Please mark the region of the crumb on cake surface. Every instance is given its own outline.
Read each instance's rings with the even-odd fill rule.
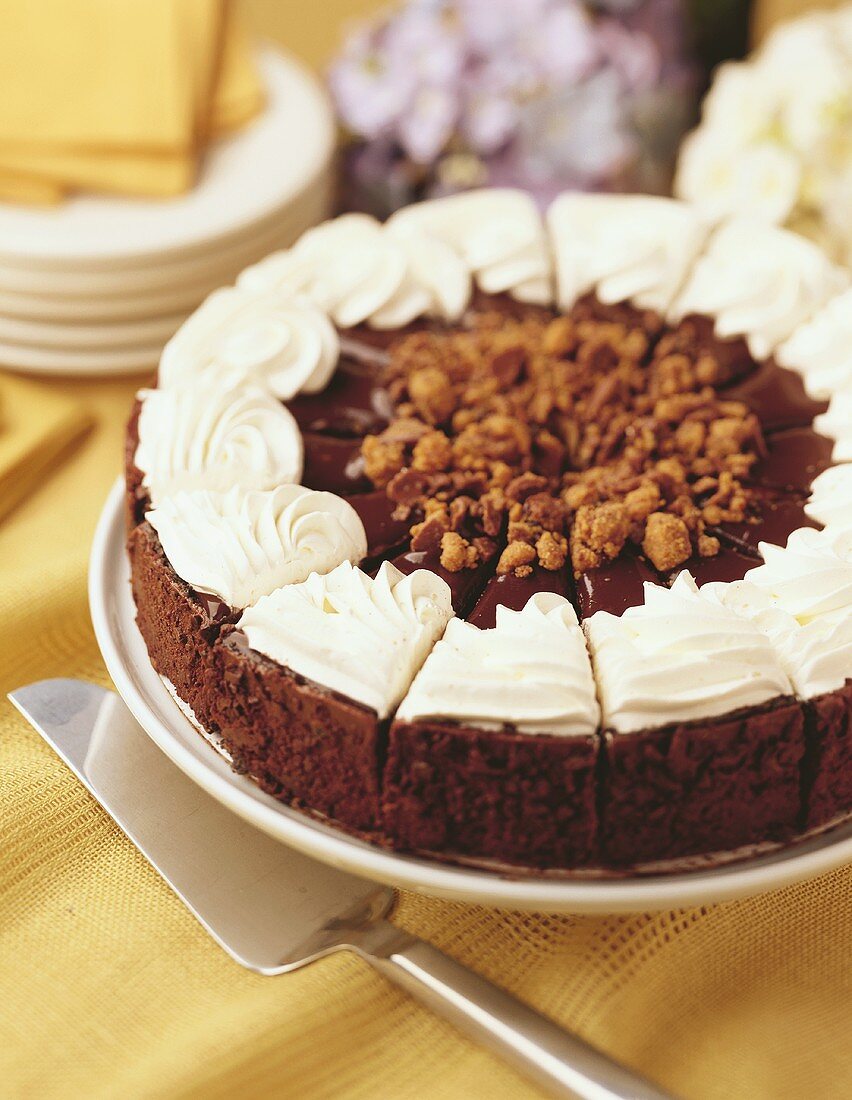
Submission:
[[[694,557],[714,557],[720,542],[708,527],[749,520],[753,499],[747,476],[766,451],[758,418],[745,402],[725,399],[715,388],[728,380],[726,364],[698,344],[693,349],[669,332],[653,343],[641,317],[610,320],[556,316],[507,317],[499,312],[476,313],[469,327],[452,331],[421,331],[403,337],[391,346],[384,377],[396,415],[385,431],[366,436],[361,446],[366,477],[396,504],[395,516],[411,523],[412,550],[439,550],[442,567],[455,572],[497,558],[496,571],[524,577],[536,566],[553,571],[570,562],[576,577],[618,557],[629,546],[640,548],[660,573],[670,572]]]

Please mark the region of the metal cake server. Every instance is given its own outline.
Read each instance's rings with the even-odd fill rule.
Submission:
[[[151,741],[116,694],[89,683],[60,679],[30,685],[10,694],[9,699],[61,757],[215,939],[239,964],[264,975],[282,974],[338,950],[352,950],[388,978],[556,1096],[596,1100],[663,1100],[667,1094],[427,943],[405,933],[386,920],[395,892],[308,858],[258,831],[211,797],[185,775]]]

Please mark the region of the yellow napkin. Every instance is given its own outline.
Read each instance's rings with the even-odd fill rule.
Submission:
[[[230,16],[223,36],[219,64],[212,101],[209,126],[210,133],[215,136],[242,126],[252,119],[262,108],[264,100],[263,88],[252,60],[250,37],[243,21],[232,7],[229,11]]]
[[[0,1093],[10,1097],[170,1100],[286,1097],[310,1100],[529,1100],[540,1095],[491,1057],[349,955],[340,954],[274,980],[247,973],[225,956],[44,743],[3,699],[4,692],[43,677],[74,676],[109,684],[91,629],[85,592],[89,543],[102,502],[120,467],[124,423],[136,382],[62,382],[60,391],[94,413],[97,427],[64,465],[0,526]],[[752,900],[652,914],[594,917],[498,912],[404,895],[393,918],[688,1100],[846,1100],[852,1093],[852,1045],[849,1041],[849,1007],[852,996],[852,869]]]
[[[55,201],[57,193],[76,188],[157,197],[179,194],[192,185],[207,136],[247,122],[262,107],[262,91],[235,3],[224,0],[76,0],[72,9],[65,0],[41,0],[35,5],[24,5],[18,0],[0,0],[0,88],[0,197],[40,202]],[[3,187],[3,177],[15,179],[16,185]]]
[[[61,202],[66,192],[62,185],[49,180],[0,170],[0,202],[4,202],[43,205],[56,205]]]
[[[70,447],[91,426],[91,417],[79,403],[53,390],[49,384],[33,382],[6,375],[0,378],[0,521],[43,482],[53,467],[66,456]]]

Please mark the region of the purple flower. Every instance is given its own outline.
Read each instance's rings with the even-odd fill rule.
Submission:
[[[419,87],[412,100],[408,112],[400,120],[398,126],[398,139],[403,149],[416,164],[427,164],[432,162],[446,145],[455,127],[459,107],[455,93],[438,85]]]
[[[622,99],[620,82],[616,73],[603,68],[582,85],[563,90],[534,104],[526,113],[518,136],[519,155],[526,157],[531,166],[538,161],[553,173],[572,180],[575,186],[591,187],[598,181],[621,171],[635,149]]]
[[[521,114],[521,110],[517,102],[512,96],[474,86],[466,91],[461,114],[460,127],[461,136],[471,150],[482,156],[492,155],[502,148],[516,132]]]
[[[396,58],[421,84],[451,87],[460,77],[466,61],[466,47],[459,24],[449,16],[442,4],[425,4],[421,2],[405,9],[384,28],[382,49],[387,56]]]
[[[622,82],[626,90],[637,92],[654,87],[660,79],[662,62],[657,46],[651,37],[642,31],[632,32],[614,20],[601,21],[599,36],[600,48],[609,66]]]
[[[351,37],[329,73],[329,83],[341,121],[352,134],[354,150],[345,160],[351,192],[384,199],[373,208],[386,213],[404,199],[492,182],[524,187],[541,197],[570,186],[605,190],[666,179],[673,132],[682,133],[694,104],[694,67],[687,52],[682,0],[409,0],[396,12],[364,26]]]
[[[343,121],[351,130],[367,139],[374,139],[392,130],[415,93],[417,85],[416,74],[398,58],[378,49],[365,31],[351,39],[345,52],[330,72],[330,86]]]
[[[559,87],[573,85],[584,79],[600,61],[600,50],[595,25],[584,9],[575,4],[550,5],[550,10],[542,14],[542,18],[527,29],[526,47],[542,80],[549,85]]]

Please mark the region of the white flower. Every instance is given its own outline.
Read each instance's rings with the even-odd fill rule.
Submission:
[[[780,23],[771,32],[755,55],[752,63],[760,67],[765,77],[773,74],[782,87],[789,88],[791,74],[798,75],[800,65],[809,69],[830,53],[832,39],[836,33],[834,16],[818,10],[793,20]]]
[[[852,266],[852,206],[852,158],[850,158],[845,169],[836,175],[826,192],[824,205],[822,210],[824,235],[831,241],[831,250],[838,260],[848,266]]]
[[[755,145],[742,147],[732,146],[725,137],[718,142],[700,129],[687,139],[681,153],[675,187],[677,195],[696,204],[709,219],[718,220],[735,214],[752,216],[774,224],[783,224],[795,206],[801,177],[801,167],[796,157],[781,146],[765,141]]]
[[[839,65],[835,64],[833,58],[824,58],[822,64],[812,69],[797,69],[795,87],[791,88],[781,113],[780,123],[786,139],[804,157],[818,155],[820,148],[832,140],[832,135],[852,118],[852,81]]]
[[[771,129],[781,107],[781,99],[775,86],[765,79],[758,68],[749,63],[726,63],[717,68],[712,85],[704,101],[702,109],[702,130],[714,130],[724,135],[731,144],[744,143],[763,138]]]
[[[695,202],[712,221],[736,214],[790,227],[812,238],[848,263],[852,250],[852,65],[852,3],[837,11],[816,12],[777,27],[750,60],[720,66],[703,106],[701,125],[682,145],[675,183],[676,195]]]
[[[735,170],[736,208],[741,213],[749,214],[776,224],[783,224],[795,206],[801,175],[801,164],[790,151],[770,142],[765,142],[746,150],[737,160]]]

